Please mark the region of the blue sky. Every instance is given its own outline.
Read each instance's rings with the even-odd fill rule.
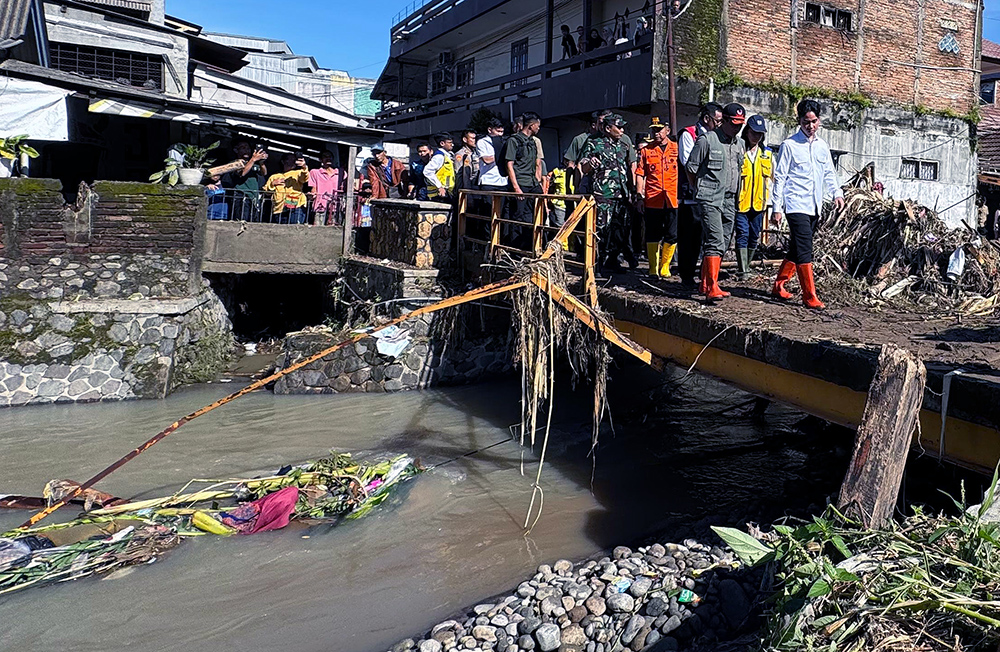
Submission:
[[[257,36],[287,41],[295,53],[313,56],[321,67],[348,71],[353,76],[375,78],[381,72],[388,55],[390,27],[393,19],[399,11],[411,4],[413,0],[377,0],[373,2],[349,0],[326,0],[310,4],[282,3],[271,0],[166,0],[166,13],[203,26],[205,30]]]
[[[389,28],[398,11],[413,4],[413,0],[376,0],[372,2],[349,0],[327,0],[308,5],[282,4],[269,0],[167,0],[167,13],[201,25],[207,30],[274,38],[287,41],[297,54],[312,55],[321,67],[344,70],[357,77],[378,77],[387,58],[389,43]],[[987,0],[984,18],[984,37],[1000,44],[1000,0]]]
[[[984,37],[993,42],[1000,43],[1000,0],[987,0],[985,5],[984,18]]]

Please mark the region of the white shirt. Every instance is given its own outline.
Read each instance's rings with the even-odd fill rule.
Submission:
[[[443,184],[437,176],[437,171],[443,167],[445,162],[445,156],[451,155],[444,153],[440,150],[433,155],[431,159],[424,168],[424,177],[428,184],[428,187],[433,186],[440,190],[444,188]]]
[[[508,183],[507,177],[501,173],[497,165],[496,156],[491,137],[483,136],[477,142],[476,148],[479,156],[479,184],[485,186],[501,186],[506,187]],[[486,163],[482,157],[491,157],[495,160],[491,163]]]
[[[679,141],[678,158],[680,165],[680,174],[684,175],[684,169],[693,149],[697,137],[707,132],[707,130],[702,123],[698,122],[695,126],[695,134],[693,138],[686,128],[681,133]],[[682,199],[680,203],[687,204],[694,204],[694,199]]]
[[[801,130],[785,140],[780,146],[773,184],[773,212],[778,213],[799,213],[811,216],[819,216],[825,196],[836,198],[843,197],[828,145],[822,138],[815,136],[810,141]]]

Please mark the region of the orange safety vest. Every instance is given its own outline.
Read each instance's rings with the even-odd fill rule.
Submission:
[[[653,144],[641,150],[640,158],[635,175],[645,177],[645,206],[649,208],[676,208],[678,204],[678,185],[679,179],[678,144],[672,138],[662,147],[657,144]]]

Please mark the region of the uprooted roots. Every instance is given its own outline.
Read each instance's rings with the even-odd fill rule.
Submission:
[[[595,457],[600,425],[606,410],[606,382],[609,357],[606,340],[558,305],[552,294],[530,282],[512,293],[514,340],[514,361],[520,366],[522,375],[522,406],[520,436],[522,447],[527,439],[531,448],[536,444],[536,432],[542,430],[542,445],[530,502],[524,525],[527,535],[540,518],[544,497],[540,482],[552,420],[555,377],[555,363],[557,355],[564,355],[571,367],[573,383],[592,380],[594,388],[594,407],[590,456]],[[567,291],[568,280],[561,249],[557,249],[548,259],[527,260],[514,265],[513,276],[518,279],[527,279],[536,274],[546,280],[550,286]],[[598,311],[592,307],[595,317],[602,318]],[[544,424],[539,428],[540,414]]]

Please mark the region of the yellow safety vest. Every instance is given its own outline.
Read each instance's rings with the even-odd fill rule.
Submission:
[[[573,194],[573,176],[567,174],[567,169],[563,168],[557,168],[552,171],[552,183],[550,189],[550,194],[560,195]],[[565,208],[566,204],[565,200],[550,200],[553,206],[559,208]]]
[[[455,189],[456,179],[454,163],[450,155],[443,150],[438,150],[435,154],[441,154],[444,158],[444,163],[434,174],[447,192],[451,193]],[[428,186],[427,191],[429,197],[436,197],[438,194],[438,188],[433,186]]]
[[[772,153],[761,144],[758,148],[758,154],[754,162],[748,154],[744,157],[741,175],[737,211],[743,213],[751,211],[763,211],[769,203],[773,178],[773,164]]]

